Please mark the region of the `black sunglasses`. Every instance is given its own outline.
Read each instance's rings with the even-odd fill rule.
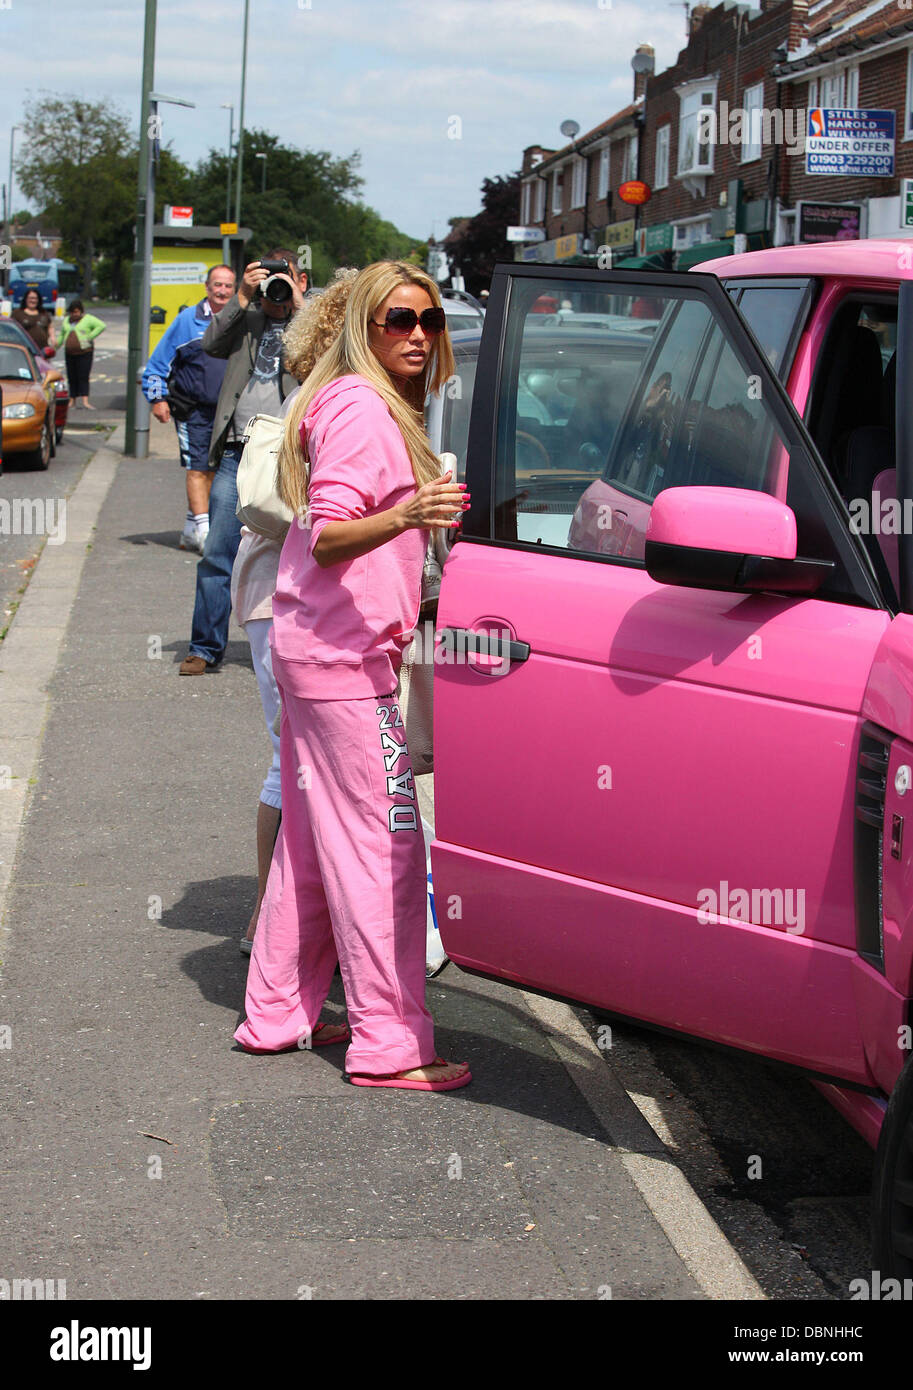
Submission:
[[[408,336],[419,323],[425,334],[430,336],[442,333],[446,327],[446,317],[444,309],[440,307],[430,307],[418,315],[414,309],[406,307],[393,307],[388,309],[384,323],[378,323],[374,319],[369,320],[374,325],[385,329],[387,333],[398,336]]]

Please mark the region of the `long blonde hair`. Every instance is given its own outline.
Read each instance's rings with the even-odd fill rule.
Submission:
[[[300,427],[311,401],[322,388],[342,375],[357,374],[369,382],[382,397],[403,436],[417,487],[440,476],[440,464],[425,434],[422,413],[426,395],[439,389],[454,375],[454,360],[447,331],[433,339],[429,358],[421,374],[407,382],[402,396],[369,345],[368,323],[388,296],[403,284],[414,284],[425,290],[435,307],[441,303],[437,285],[424,271],[403,262],[385,261],[366,266],[353,280],[349,289],[342,330],[316,361],[287,416],[278,458],[277,483],[280,497],[297,516],[304,516],[307,503],[308,461],[301,444]]]

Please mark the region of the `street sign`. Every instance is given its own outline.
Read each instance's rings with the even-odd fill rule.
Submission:
[[[642,205],[649,201],[652,191],[647,184],[639,180],[630,180],[621,184],[617,190],[619,198],[624,202],[631,205]]]
[[[193,207],[164,205],[163,226],[193,226]]]
[[[220,234],[223,236],[236,234],[238,230],[238,224],[235,222],[224,222],[220,224]]]
[[[507,240],[511,242],[532,243],[543,242],[545,238],[545,230],[539,227],[507,226]]]
[[[893,110],[863,109],[813,108],[809,110],[806,140],[806,173],[814,175],[838,175],[858,177],[893,177],[895,150],[895,114]]]

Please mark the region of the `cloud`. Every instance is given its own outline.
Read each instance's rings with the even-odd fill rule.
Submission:
[[[673,61],[684,42],[684,22],[661,0],[559,0],[312,0],[309,10],[295,0],[255,0],[251,7],[245,125],[270,130],[285,142],[342,156],[360,148],[365,201],[413,236],[426,236],[435,220],[441,229],[449,217],[479,209],[481,180],[519,168],[523,148],[534,143],[559,146],[559,122],[572,116],[585,132],[631,100],[633,84],[630,60],[638,44],[654,37],[658,71]],[[47,0],[42,9],[14,0],[12,9],[0,12],[0,41],[5,51],[30,52],[50,29],[55,35],[55,62],[31,77],[24,65],[9,66],[4,82],[7,109],[19,113],[28,86],[110,101],[125,110],[138,131],[143,32],[142,5],[93,0]],[[190,164],[228,143],[228,115],[220,103],[233,102],[238,122],[242,8],[219,0],[159,0],[155,80],[156,90],[197,103],[194,110],[163,106],[164,136],[178,156]],[[461,139],[448,139],[448,119],[456,114],[462,122]]]

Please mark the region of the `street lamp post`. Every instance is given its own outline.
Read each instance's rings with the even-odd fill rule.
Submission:
[[[22,130],[21,126],[13,125],[10,134],[10,152],[9,175],[7,206],[7,238],[11,248],[12,246],[13,193],[14,173],[14,137],[16,132]]]
[[[150,148],[148,113],[154,73],[157,0],[146,0],[140,118],[140,130],[134,260],[131,275],[127,370],[127,394],[124,451],[129,456],[137,451],[137,412],[143,410],[139,402],[144,401],[138,381],[148,343],[142,340],[143,301],[146,284],[143,256],[146,240],[146,220],[152,221],[153,210],[148,203]],[[144,442],[148,448],[148,409],[146,409]]]
[[[267,153],[261,152],[256,152],[255,156],[258,160],[262,160],[261,196],[266,192]]]
[[[195,103],[150,92],[148,96],[149,114],[146,124],[147,138],[151,137],[152,147],[146,162],[146,189],[143,228],[140,298],[137,319],[138,325],[138,363],[132,375],[134,408],[132,426],[133,450],[126,450],[139,459],[148,458],[150,404],[143,394],[140,382],[140,369],[148,349],[151,291],[151,268],[153,239],[155,180],[159,149],[159,128],[158,102],[195,108]],[[131,330],[134,323],[134,307],[131,299]],[[130,386],[131,378],[128,374],[128,405],[131,397]]]
[[[242,67],[239,124],[236,199],[235,206],[235,221],[240,229],[241,219],[241,205],[243,162],[244,118],[248,38],[249,0],[245,0],[242,58]]]
[[[221,103],[222,109],[228,109],[230,114],[229,125],[229,136],[227,158],[226,203],[225,222],[231,222],[231,216],[232,155],[234,105],[229,103]],[[223,260],[226,264],[230,264],[230,242],[228,236],[223,236],[222,247]]]

